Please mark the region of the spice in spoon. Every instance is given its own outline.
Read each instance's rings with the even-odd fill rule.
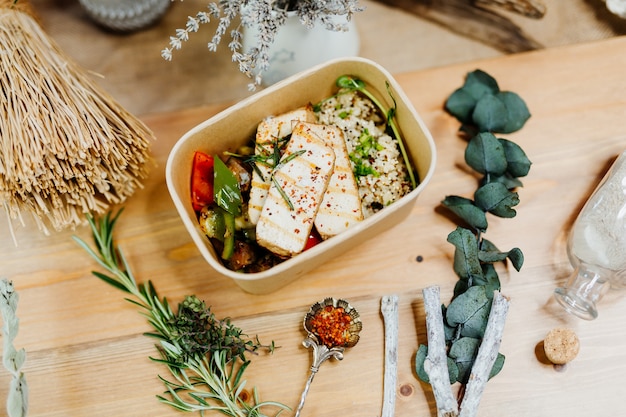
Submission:
[[[304,318],[304,327],[308,335],[303,342],[303,346],[313,348],[313,363],[310,368],[311,372],[303,390],[300,401],[296,411],[295,417],[299,417],[304,405],[305,399],[314,377],[322,363],[332,357],[338,360],[342,360],[344,350],[357,344],[362,325],[358,312],[347,301],[330,297],[314,304]]]

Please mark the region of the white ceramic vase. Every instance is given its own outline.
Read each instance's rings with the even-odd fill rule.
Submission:
[[[80,4],[91,19],[102,26],[115,31],[126,32],[136,31],[144,28],[155,22],[163,16],[171,4],[171,0],[79,0]]]
[[[295,12],[289,12],[285,24],[281,26],[269,51],[270,59],[270,65],[269,70],[263,73],[263,85],[271,85],[287,77],[334,58],[347,57],[359,55],[360,39],[353,19],[347,22],[345,16],[336,16],[336,23],[347,23],[347,31],[334,31],[326,29],[323,25],[317,22],[313,28],[308,28],[301,23]],[[245,51],[256,45],[258,32],[255,28],[245,28],[242,45]]]

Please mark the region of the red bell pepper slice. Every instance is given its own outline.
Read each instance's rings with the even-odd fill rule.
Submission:
[[[191,179],[191,197],[193,209],[198,212],[205,206],[213,204],[214,200],[214,161],[213,157],[202,152],[196,151],[194,156]]]
[[[315,228],[313,228],[308,238],[304,248],[303,251],[305,251],[315,246],[323,241],[323,240]]]

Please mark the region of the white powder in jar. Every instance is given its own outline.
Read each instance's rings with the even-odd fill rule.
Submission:
[[[606,177],[600,184],[584,207],[576,221],[571,237],[571,255],[590,265],[596,265],[614,271],[626,270],[626,151],[615,162]]]

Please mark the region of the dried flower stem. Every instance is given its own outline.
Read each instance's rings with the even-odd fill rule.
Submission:
[[[0,311],[3,321],[2,336],[3,334],[3,365],[12,376],[7,401],[7,412],[9,417],[26,417],[28,408],[28,387],[25,376],[21,370],[26,358],[26,354],[24,349],[16,350],[13,343],[18,333],[19,325],[19,320],[16,314],[18,299],[18,293],[14,290],[13,283],[3,278],[0,282]]]
[[[231,52],[233,61],[237,63],[240,71],[254,81],[248,85],[252,92],[262,83],[262,74],[269,69],[269,51],[279,30],[285,23],[288,11],[294,11],[302,24],[310,29],[318,22],[330,31],[347,31],[347,24],[354,13],[365,10],[358,4],[358,0],[332,0],[328,1],[308,0],[221,0],[208,4],[208,11],[200,11],[194,16],[188,17],[185,28],[176,30],[175,35],[170,37],[169,46],[160,51],[164,60],[172,60],[173,51],[181,49],[183,43],[189,40],[190,34],[199,31],[201,25],[210,23],[212,19],[218,21],[218,27],[207,47],[214,53],[227,30],[233,26],[230,32],[231,41],[227,44]],[[245,28],[256,28],[258,32],[256,45],[247,51],[243,51],[242,39]],[[334,22],[333,16],[345,16],[346,24]]]

